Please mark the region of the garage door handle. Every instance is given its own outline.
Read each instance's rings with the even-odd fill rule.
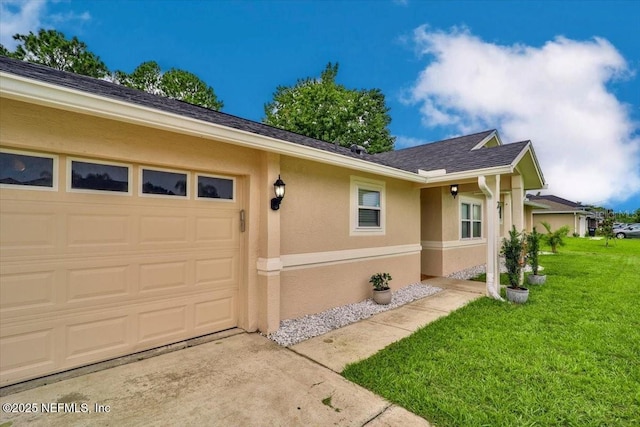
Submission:
[[[245,232],[245,210],[241,210],[240,213],[240,230],[241,232]]]

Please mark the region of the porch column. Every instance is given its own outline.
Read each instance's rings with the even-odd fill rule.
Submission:
[[[280,275],[282,268],[282,263],[280,257],[280,225],[281,211],[272,211],[270,202],[274,195],[273,183],[277,180],[280,173],[280,158],[279,154],[265,153],[260,186],[262,190],[260,208],[262,214],[260,218],[259,250],[260,256],[257,263],[258,277],[258,329],[264,333],[274,332],[279,328],[280,318]]]
[[[513,224],[513,217],[512,213],[513,205],[511,193],[505,193],[503,196],[503,204],[502,208],[503,222],[502,232],[501,236],[507,236],[509,231],[510,231]]]
[[[478,176],[478,186],[486,197],[487,249],[486,282],[486,290],[489,297],[503,301],[499,293],[499,227],[499,223],[497,205],[500,193],[500,175],[487,177],[483,176]]]
[[[511,177],[512,199],[512,208],[513,224],[516,228],[516,230],[521,231],[525,229],[524,214],[524,193],[522,176],[517,175]]]

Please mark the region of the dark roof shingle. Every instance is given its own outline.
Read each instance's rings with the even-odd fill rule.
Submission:
[[[44,66],[0,56],[0,70],[13,74],[60,86],[163,111],[276,139],[371,162],[410,172],[417,173],[419,169],[428,170],[446,169],[448,173],[510,165],[521,152],[528,142],[524,142],[471,150],[496,130],[490,130],[470,135],[458,137],[410,148],[378,154],[354,153],[348,148],[228,114],[208,109],[181,101],[151,94],[107,81],[54,69]]]

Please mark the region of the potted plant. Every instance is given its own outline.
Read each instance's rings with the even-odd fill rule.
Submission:
[[[546,279],[546,275],[538,275],[539,267],[539,259],[540,243],[542,235],[538,233],[535,227],[534,227],[532,232],[526,235],[527,249],[527,260],[532,269],[532,274],[528,276],[528,283],[530,284],[541,285],[545,283]]]
[[[393,279],[389,273],[377,273],[372,275],[369,282],[373,284],[373,299],[376,303],[385,305],[390,303],[392,298],[392,294],[389,286],[389,282]]]
[[[523,269],[525,265],[526,241],[522,233],[517,231],[514,225],[509,232],[509,238],[504,238],[502,243],[501,252],[504,256],[509,284],[506,289],[507,300],[518,303],[523,303],[527,301],[529,293],[528,289],[522,285],[523,277]]]

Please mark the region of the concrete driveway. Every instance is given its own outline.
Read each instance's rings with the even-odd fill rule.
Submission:
[[[417,329],[484,295],[484,284],[443,278],[435,278],[424,282],[444,289],[439,293],[308,340],[286,349],[258,334],[240,333],[203,344],[19,392],[1,397],[0,427],[28,425],[33,426],[156,426],[317,426],[430,426],[427,421],[346,380],[339,375],[346,364],[368,357],[390,344],[411,334]]]
[[[244,333],[193,347],[5,396],[0,399],[4,408],[0,416],[0,425],[66,426],[109,425],[145,426],[149,425],[236,426],[429,426],[425,420],[346,380],[336,373],[257,334]],[[5,409],[33,410],[38,413],[6,413]],[[42,413],[44,409],[57,410],[57,413]]]

